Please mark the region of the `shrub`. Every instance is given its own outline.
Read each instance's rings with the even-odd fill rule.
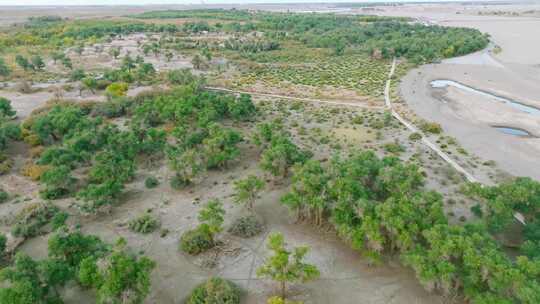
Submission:
[[[51,222],[53,230],[56,230],[61,227],[65,225],[65,223],[69,216],[69,214],[63,211],[61,211],[57,213],[52,217]]]
[[[152,176],[151,176],[147,178],[146,177],[145,184],[146,188],[150,188],[148,189],[154,188],[159,185],[159,183],[158,179]]]
[[[9,194],[5,191],[1,189],[0,190],[0,204],[5,203],[9,198]]]
[[[415,132],[411,134],[410,133],[409,140],[414,141],[420,140],[422,137],[421,133]]]
[[[17,237],[24,237],[26,238],[35,236],[39,234],[42,227],[49,223],[52,218],[57,214],[59,210],[56,206],[49,204],[41,203],[37,203],[28,206],[23,209],[16,217],[16,223],[12,229],[12,234]]]
[[[41,140],[39,136],[35,134],[32,134],[25,136],[23,140],[28,144],[33,147],[39,146],[41,144]]]
[[[483,217],[483,211],[480,205],[481,204],[476,204],[470,208],[471,212],[478,217],[481,218]]]
[[[362,116],[358,115],[356,116],[351,120],[353,124],[357,124],[359,125],[364,123],[364,118]]]
[[[110,98],[116,98],[121,97],[126,95],[128,88],[128,84],[123,82],[115,82],[106,87],[106,95]]]
[[[109,101],[97,104],[94,108],[94,110],[92,114],[95,116],[103,116],[107,118],[113,118],[123,116],[125,113],[125,109],[126,103],[121,100],[112,100],[114,101]]]
[[[403,146],[398,143],[388,143],[383,146],[386,151],[392,153],[400,153],[405,151],[405,149]]]
[[[303,302],[299,301],[292,301],[286,300],[281,297],[277,296],[273,296],[267,300],[267,304],[303,304]]]
[[[11,169],[13,165],[13,161],[4,154],[0,153],[0,175],[2,175],[8,173]]]
[[[240,304],[240,289],[233,283],[227,280],[218,277],[214,277],[209,279],[195,288],[189,297],[187,304]]]
[[[29,164],[24,167],[23,166],[22,173],[23,175],[28,177],[32,180],[34,181],[38,181],[41,177],[43,173],[50,169],[50,166],[44,165]]]
[[[4,234],[0,234],[0,258],[2,257],[7,246],[7,238]]]
[[[157,229],[159,226],[159,221],[148,214],[144,215],[130,221],[128,224],[130,230],[134,232],[143,233],[150,233]]]
[[[442,132],[442,128],[441,128],[440,124],[432,122],[424,122],[420,125],[420,129],[424,132],[426,133],[439,134]]]
[[[231,226],[228,230],[228,232],[236,236],[247,238],[257,235],[263,231],[263,225],[257,220],[256,216],[250,215],[248,216],[240,217],[233,222]]]
[[[208,225],[202,224],[195,229],[187,231],[181,236],[180,243],[180,249],[188,254],[195,255],[205,251],[211,248],[215,245],[212,232],[210,230]]]

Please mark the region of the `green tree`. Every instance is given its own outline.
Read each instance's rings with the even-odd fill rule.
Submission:
[[[31,64],[28,60],[28,59],[24,57],[21,55],[16,55],[15,61],[17,64],[18,65],[26,71],[33,68]]]
[[[198,54],[196,54],[192,59],[191,64],[192,62],[193,67],[196,69],[200,69],[203,62],[202,61],[202,60]]]
[[[155,75],[156,71],[154,67],[151,63],[141,63],[137,68],[136,72],[137,78],[137,79],[142,80],[144,80],[151,76]]]
[[[109,98],[116,98],[125,96],[127,92],[128,88],[128,84],[123,82],[117,82],[110,84],[106,89],[106,93]]]
[[[304,262],[305,257],[309,250],[309,247],[296,247],[291,251],[286,249],[286,245],[282,233],[274,233],[269,236],[268,247],[273,253],[272,257],[267,258],[264,265],[257,269],[257,276],[264,278],[268,278],[279,283],[281,292],[281,297],[285,299],[286,297],[286,284],[301,282],[303,283],[317,279],[320,275],[320,273],[316,266]]]
[[[71,169],[63,164],[62,166],[54,167],[46,171],[42,174],[39,181],[46,185],[45,189],[41,190],[41,195],[46,199],[58,199],[72,191],[75,184],[76,180],[71,174]]]
[[[79,81],[86,77],[86,75],[85,71],[81,68],[77,68],[77,69],[71,71],[70,76],[70,80],[73,81]]]
[[[222,225],[224,221],[224,217],[225,211],[223,208],[223,204],[217,199],[213,199],[208,201],[206,205],[200,210],[198,216],[198,220],[204,225],[208,225],[210,232],[213,234],[219,233],[222,229]]]
[[[173,59],[174,55],[172,52],[166,52],[165,56],[167,61],[168,62],[169,62]]]
[[[115,59],[117,59],[120,54],[120,48],[118,48],[112,47],[111,49],[110,47],[109,54]]]
[[[201,53],[203,57],[205,57],[207,61],[210,61],[212,59],[212,55],[209,49],[207,48],[203,48]]]
[[[54,52],[51,54],[51,58],[53,59],[54,64],[58,63],[57,62],[57,61],[61,61],[65,58],[65,54],[63,52],[59,51],[58,52]]]
[[[324,213],[331,207],[328,205],[330,201],[329,197],[328,184],[329,178],[319,161],[312,160],[308,160],[305,164],[294,166],[294,174],[292,178],[293,183],[291,191],[282,197],[281,201],[290,208],[296,211],[297,221],[305,217],[310,217],[316,225],[322,225]]]
[[[7,65],[2,57],[1,59],[0,57],[0,76],[3,77],[8,77],[11,73],[11,69]]]
[[[45,63],[42,58],[42,57],[38,55],[35,55],[31,57],[31,64],[33,68],[33,69],[37,70],[41,70],[45,67]]]
[[[264,181],[253,175],[249,175],[246,179],[236,181],[234,184],[234,188],[235,192],[234,196],[234,200],[236,203],[245,204],[248,210],[253,210],[253,205],[256,198],[259,193],[263,190],[265,185]]]
[[[95,78],[91,76],[88,76],[81,79],[81,83],[84,89],[88,90],[93,94],[94,94],[98,86],[98,82]]]
[[[176,174],[175,179],[183,185],[187,185],[192,184],[197,177],[204,173],[206,168],[204,160],[201,155],[200,152],[195,149],[190,149],[186,150],[175,148],[169,148],[167,152],[170,167],[174,170]]]
[[[84,45],[79,45],[75,47],[74,50],[80,57],[83,54],[84,50]]]
[[[125,54],[127,55],[122,59],[121,68],[121,69],[125,70],[129,72],[136,67],[135,61],[133,59],[129,54]]]
[[[11,119],[15,117],[16,113],[15,109],[14,111],[11,105],[11,101],[6,98],[2,97],[0,97],[0,121],[2,121],[6,119]]]
[[[0,272],[0,278],[4,283],[3,288],[0,288],[0,303],[13,304],[39,304],[62,303],[56,289],[59,285],[63,285],[69,278],[68,273],[62,263],[42,263],[35,261],[28,256],[22,253],[18,253],[15,258],[12,266],[4,268]]]
[[[222,168],[227,166],[228,162],[238,157],[240,153],[237,145],[242,139],[241,135],[237,132],[233,130],[225,128],[216,123],[212,123],[208,128],[208,137],[203,140],[202,152],[207,161],[207,168]]]
[[[138,257],[128,252],[125,248],[125,241],[121,238],[117,243],[112,253],[100,259],[92,257],[85,258],[81,263],[78,278],[82,285],[96,288],[97,292],[97,299],[96,303],[103,304],[138,304],[143,303],[145,298],[149,294],[151,285],[150,274],[155,266],[155,262],[144,256]]]
[[[289,168],[296,163],[303,163],[310,157],[309,153],[300,150],[296,145],[291,142],[289,138],[282,134],[271,137],[270,144],[263,152],[259,164],[262,169],[269,172],[276,177],[284,177],[288,176]]]
[[[72,69],[73,67],[72,62],[70,57],[65,56],[61,61],[63,65],[65,68]]]

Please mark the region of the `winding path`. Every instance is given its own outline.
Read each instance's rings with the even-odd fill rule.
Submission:
[[[394,109],[391,102],[390,93],[391,79],[395,71],[396,62],[396,58],[394,58],[392,64],[388,77],[385,88],[384,94],[386,107],[390,110],[393,117],[394,117],[412,132],[419,132],[422,136],[422,142],[456,170],[464,175],[469,182],[478,183],[480,182],[469,172],[451,158],[432,142],[417,128],[413,124],[409,122],[405,119],[398,113]],[[524,225],[526,224],[524,216],[520,212],[514,213],[514,218]]]
[[[417,128],[413,124],[409,122],[405,119],[397,112],[393,109],[391,101],[390,94],[391,79],[395,71],[396,63],[396,58],[394,58],[392,64],[388,77],[385,88],[384,92],[385,102],[386,107],[390,110],[393,117],[394,117],[408,129],[412,132],[416,132],[422,134],[422,142],[456,170],[464,175],[466,179],[470,182],[479,182],[476,178],[459,164],[452,159],[444,152],[432,142]]]
[[[371,109],[377,109],[381,110],[386,108],[385,107],[379,106],[373,106],[360,103],[348,102],[343,102],[331,100],[315,99],[290,96],[255,92],[234,90],[220,87],[212,87],[208,86],[204,89],[215,91],[225,92],[229,93],[238,94],[246,94],[263,97],[276,98],[301,101],[310,102],[321,103],[335,105],[343,105]]]

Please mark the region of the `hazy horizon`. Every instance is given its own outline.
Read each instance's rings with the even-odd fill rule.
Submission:
[[[371,2],[375,3],[380,2],[464,2],[467,0],[413,0],[409,1],[403,0],[388,1],[382,0],[363,0],[357,1],[351,0],[347,1],[341,0],[117,0],[113,3],[109,0],[24,0],[20,1],[14,0],[0,0],[0,6],[56,6],[60,5],[65,6],[75,6],[106,5],[114,6],[121,5],[132,5],[136,6],[143,5],[182,5],[205,4],[250,4],[255,3],[259,4],[264,3],[321,3],[362,3]],[[477,2],[492,2],[497,0],[483,0]]]

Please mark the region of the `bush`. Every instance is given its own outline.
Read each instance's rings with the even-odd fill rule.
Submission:
[[[236,219],[228,230],[228,232],[236,236],[247,238],[257,235],[263,231],[263,226],[258,220],[255,216],[251,215],[250,216],[246,216]]]
[[[1,189],[0,190],[0,204],[7,202],[9,198],[9,194],[5,191]]]
[[[409,140],[414,141],[420,140],[422,137],[421,133],[415,132],[411,134],[410,133]]]
[[[277,296],[273,296],[267,300],[267,304],[303,304],[303,302],[299,301],[292,301],[286,300],[281,297]]]
[[[471,212],[479,218],[482,218],[483,216],[483,211],[480,205],[481,204],[476,204],[470,208]]]
[[[386,151],[392,153],[396,153],[394,154],[400,153],[405,151],[405,148],[401,145],[398,143],[388,143],[383,146]]]
[[[26,136],[23,139],[26,143],[33,147],[39,146],[42,143],[40,138],[38,135],[34,134],[30,134]]]
[[[130,230],[134,232],[143,233],[150,233],[157,229],[159,226],[159,221],[151,216],[151,215],[146,214],[130,221],[128,224]]]
[[[64,197],[68,195],[69,194],[68,190],[63,188],[49,187],[45,187],[44,189],[40,190],[39,195],[40,193],[40,197],[46,200],[56,200]]]
[[[2,257],[7,246],[7,238],[4,234],[0,234],[0,258]]]
[[[69,214],[63,211],[61,211],[57,213],[52,217],[51,222],[53,230],[56,230],[61,227],[65,225],[67,218],[68,220]]]
[[[215,245],[212,232],[210,230],[208,225],[203,224],[195,229],[187,231],[181,236],[180,243],[180,249],[188,254],[195,255],[205,251],[211,248]]]
[[[0,175],[2,175],[8,173],[11,169],[13,165],[13,161],[4,154],[0,153]]]
[[[28,164],[22,169],[22,173],[23,175],[28,177],[32,180],[34,181],[38,181],[43,174],[45,172],[50,169],[50,166],[44,165]]]
[[[440,124],[432,122],[424,122],[420,125],[420,129],[424,132],[427,133],[438,134],[442,133],[442,129],[440,125]]]
[[[112,100],[114,101],[109,101],[97,104],[94,108],[93,115],[98,117],[103,116],[107,118],[114,118],[122,116],[125,114],[125,109],[126,103],[121,100]]]
[[[240,289],[233,283],[227,280],[218,277],[214,277],[209,279],[195,288],[189,297],[187,304],[240,304]]]
[[[362,116],[358,115],[353,118],[352,118],[351,122],[354,124],[358,124],[359,125],[364,123],[364,118]]]
[[[178,190],[182,189],[186,187],[190,184],[189,182],[184,180],[184,179],[177,175],[176,175],[172,177],[170,181],[170,186],[174,189]]]
[[[12,229],[12,234],[16,237],[26,237],[24,238],[32,237],[37,235],[41,232],[41,228],[51,221],[51,220],[59,211],[58,207],[50,204],[38,203],[36,204],[29,205],[22,210],[16,217],[16,223]]]
[[[152,176],[147,178],[146,177],[145,184],[146,188],[150,188],[149,189],[157,187],[159,184],[159,183],[158,179]]]

